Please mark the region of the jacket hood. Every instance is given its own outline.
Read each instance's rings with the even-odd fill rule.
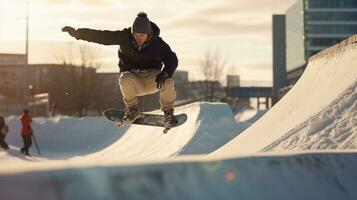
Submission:
[[[153,22],[151,22],[152,31],[153,33],[152,37],[154,38],[159,37],[160,33],[160,28]]]

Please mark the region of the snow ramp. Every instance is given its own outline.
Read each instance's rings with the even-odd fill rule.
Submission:
[[[88,155],[88,158],[80,158],[84,159],[107,160],[105,159],[132,160],[155,159],[164,158],[187,154],[207,154],[219,148],[236,136],[236,124],[233,118],[233,115],[228,105],[223,103],[211,103],[199,102],[176,108],[175,113],[185,113],[189,116],[187,122],[181,126],[170,130],[166,135],[162,133],[163,128],[157,127],[141,126],[133,125],[129,127],[119,140],[101,151],[94,154]],[[221,131],[223,128],[224,132]]]
[[[313,149],[313,143],[310,143],[309,147],[303,148],[306,141],[316,137],[324,139],[327,134],[338,134],[333,131],[340,130],[341,126],[349,127],[351,136],[357,136],[357,121],[356,117],[357,99],[357,38],[357,34],[348,39],[311,57],[303,75],[291,90],[271,109],[259,120],[236,138],[221,148],[210,155],[215,157],[228,156],[233,156],[239,153],[254,153],[259,151],[278,150],[284,151],[288,148],[290,143],[302,147],[299,149]],[[344,120],[337,119],[344,113],[347,113]],[[321,144],[330,142],[315,140]],[[303,136],[306,134],[314,137],[307,138]],[[318,149],[324,149],[325,145],[321,145]],[[294,137],[294,133],[300,133]],[[282,144],[282,148],[276,147]],[[320,136],[314,135],[319,132]],[[300,145],[296,144],[296,139]],[[284,144],[283,145],[283,141],[288,141]],[[337,139],[336,143],[340,143]],[[356,140],[353,144],[357,144]]]
[[[163,128],[147,126],[129,125],[119,128],[114,124],[106,120],[102,117],[85,117],[81,118],[67,117],[41,118],[35,118],[33,125],[37,141],[41,148],[42,158],[54,160],[72,159],[73,160],[102,160],[115,158],[116,160],[166,158],[186,154],[207,154],[219,148],[236,136],[236,124],[229,106],[223,103],[213,103],[199,102],[176,108],[176,113],[185,113],[189,116],[186,123],[176,128],[170,130],[167,134],[163,134]],[[11,146],[18,149],[23,145],[22,141],[19,135],[21,126],[18,118],[11,117],[7,119],[10,129],[10,133],[6,139]],[[32,148],[32,154],[37,157],[37,152]],[[155,113],[162,113],[158,111]]]

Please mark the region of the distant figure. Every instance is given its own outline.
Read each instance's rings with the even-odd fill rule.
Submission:
[[[32,139],[31,137],[33,133],[31,126],[32,120],[32,118],[29,113],[29,110],[25,109],[24,109],[23,113],[20,118],[22,125],[21,135],[23,139],[24,145],[25,146],[21,148],[21,153],[26,154],[24,155],[30,156],[29,153],[29,149],[32,144]]]
[[[6,150],[10,148],[9,147],[8,145],[5,141],[6,134],[7,134],[9,130],[7,125],[6,125],[4,117],[0,116],[0,147]]]
[[[140,115],[137,96],[142,96],[158,92],[160,93],[160,99],[161,109],[164,113],[166,127],[172,127],[176,125],[177,121],[174,116],[174,104],[176,97],[176,93],[174,85],[174,81],[172,77],[178,65],[178,60],[176,55],[171,49],[169,45],[159,36],[160,30],[158,26],[149,20],[146,13],[140,12],[134,20],[132,27],[126,28],[122,30],[111,31],[107,30],[97,30],[85,28],[76,29],[69,26],[63,27],[62,31],[67,32],[74,38],[105,45],[119,45],[120,48],[118,52],[120,73],[119,82],[124,102],[126,106],[126,112],[123,121],[128,124],[134,122]]]

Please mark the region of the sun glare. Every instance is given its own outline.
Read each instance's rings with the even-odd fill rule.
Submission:
[[[26,2],[16,1],[4,1],[6,2],[1,2],[0,13],[0,40],[6,40],[4,41],[13,40],[20,40],[25,36],[23,36],[25,29],[25,22],[24,22],[26,15]]]

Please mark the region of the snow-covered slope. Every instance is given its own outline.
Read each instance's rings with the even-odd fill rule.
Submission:
[[[223,147],[211,154],[211,156],[233,156],[238,153],[252,153],[269,149],[286,139],[287,140],[283,145],[294,143],[294,146],[304,149],[324,147],[326,142],[332,144],[328,148],[336,148],[330,141],[322,141],[313,137],[319,137],[318,135],[308,138],[303,135],[308,135],[312,132],[321,132],[320,135],[333,134],[337,135],[332,130],[345,132],[343,123],[352,128],[351,133],[356,135],[355,121],[356,121],[355,109],[356,95],[354,91],[356,86],[357,76],[357,35],[356,35],[330,48],[323,51],[310,59],[307,67],[303,75],[289,93],[252,126],[233,140]],[[310,143],[311,139],[318,143],[314,146]],[[345,112],[349,112],[345,117],[339,116]],[[275,148],[275,150],[286,150],[286,148]],[[328,140],[327,136],[321,140]],[[346,123],[342,118],[346,118],[347,115]],[[336,117],[336,119],[332,119],[331,116]],[[303,128],[303,126],[311,128]]]
[[[263,151],[283,151],[292,150],[296,151],[307,150],[316,150],[339,149],[357,149],[357,82],[350,87],[351,88],[346,89],[342,95],[317,114],[290,131],[282,137],[263,149]]]

